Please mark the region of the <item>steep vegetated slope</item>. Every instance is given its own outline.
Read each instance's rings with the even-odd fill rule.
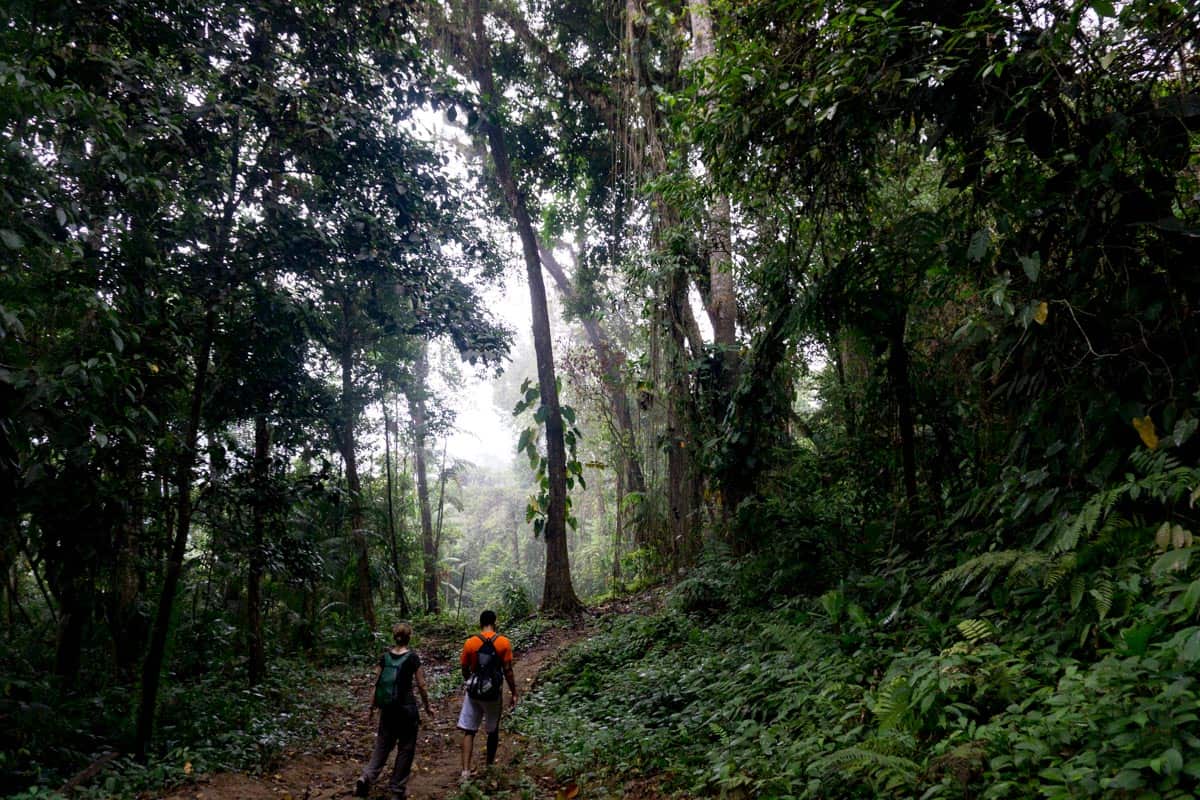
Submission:
[[[602,633],[577,646],[557,665],[522,711],[521,728],[560,757],[560,769],[586,785],[604,785],[617,797],[648,776],[668,791],[691,795],[791,798],[950,797],[1193,797],[1200,786],[1200,686],[1200,587],[1181,528],[1171,526],[1155,540],[1155,527],[1115,509],[1135,497],[1159,507],[1189,506],[1200,475],[1161,455],[1134,458],[1136,472],[1063,519],[1060,536],[1047,551],[996,551],[959,563],[947,540],[925,560],[901,556],[876,562],[870,571],[851,571],[823,592],[805,594],[813,574],[802,561],[778,560],[779,553],[735,559],[719,548],[672,590],[666,607],[652,614],[609,617]]]

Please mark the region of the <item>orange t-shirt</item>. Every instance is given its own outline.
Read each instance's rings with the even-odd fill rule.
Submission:
[[[511,644],[507,638],[496,633],[488,634],[481,631],[478,635],[468,638],[464,644],[460,660],[462,666],[473,671],[477,665],[477,654],[483,643],[479,637],[492,639],[495,648],[503,663],[506,667],[511,665],[513,661],[513,654]]]

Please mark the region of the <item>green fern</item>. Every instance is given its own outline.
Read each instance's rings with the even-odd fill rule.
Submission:
[[[1070,590],[1070,606],[1072,610],[1078,609],[1083,597],[1086,587],[1084,576],[1076,574],[1072,580]]]
[[[973,583],[980,582],[980,591],[987,589],[1000,573],[1006,573],[1008,582],[1014,583],[1029,579],[1030,575],[1045,567],[1051,561],[1048,555],[1039,551],[1027,550],[1004,550],[985,553],[975,557],[943,573],[934,584],[933,591],[938,592],[944,591],[955,585],[960,593]]]
[[[867,742],[862,746],[855,746],[844,748],[814,762],[811,769],[823,777],[829,777],[835,773],[855,773],[868,776],[879,785],[891,791],[903,786],[915,785],[922,773],[922,768],[915,762],[908,758],[878,751],[869,746],[872,742]]]
[[[1078,560],[1077,554],[1072,552],[1064,554],[1054,561],[1043,578],[1043,586],[1047,589],[1056,589],[1066,577],[1072,574],[1077,566]]]
[[[903,726],[906,720],[911,692],[907,677],[899,676],[894,679],[880,686],[872,704],[872,712],[878,721],[881,730],[887,730]]]
[[[1115,586],[1112,581],[1105,578],[1100,578],[1089,592],[1094,601],[1099,618],[1103,620],[1112,608],[1115,590]]]
[[[983,619],[966,619],[959,622],[956,627],[961,634],[971,643],[976,643],[987,639],[994,635],[997,629],[990,621]]]

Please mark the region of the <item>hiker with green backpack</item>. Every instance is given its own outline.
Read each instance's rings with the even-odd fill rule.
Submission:
[[[367,797],[371,785],[379,776],[393,747],[398,749],[389,785],[392,800],[404,800],[414,757],[419,721],[419,714],[413,690],[414,682],[427,715],[433,715],[427,692],[425,679],[419,656],[408,647],[413,628],[408,623],[397,623],[392,630],[395,646],[382,653],[368,720],[372,719],[376,708],[380,709],[380,719],[372,755],[355,787],[354,797]]]

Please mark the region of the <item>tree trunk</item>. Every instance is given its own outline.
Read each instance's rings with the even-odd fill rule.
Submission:
[[[216,332],[218,295],[215,289],[208,292],[186,427],[176,461],[174,479],[176,494],[174,535],[170,545],[157,612],[144,665],[135,736],[135,753],[140,758],[145,759],[153,733],[158,691],[175,597],[181,576],[193,509],[191,493],[192,479],[212,350]],[[235,118],[229,165],[228,185],[221,218],[216,229],[209,263],[210,277],[215,287],[225,265],[238,198],[237,184],[240,171],[240,120]]]
[[[904,340],[907,314],[903,311],[898,314],[890,327],[890,334],[888,368],[897,404],[905,496],[910,509],[915,505],[917,498],[917,474],[915,450],[915,430],[909,374],[907,347]]]
[[[83,639],[91,609],[87,599],[90,594],[81,569],[77,574],[73,568],[73,574],[60,583],[58,594],[60,611],[56,641],[55,675],[72,681],[77,676],[81,667]]]
[[[621,549],[624,537],[623,510],[625,492],[624,487],[624,475],[619,469],[616,473],[616,503],[613,545],[612,579],[615,587],[621,579]]]
[[[262,583],[265,570],[265,535],[269,488],[271,432],[266,416],[260,413],[255,419],[255,432],[253,462],[253,481],[254,493],[253,504],[252,537],[247,578],[248,678],[250,686],[258,686],[265,673],[265,651],[262,627]]]
[[[440,553],[440,546],[442,541],[444,514],[445,491],[447,478],[446,458],[448,439],[444,439],[438,479],[439,483],[439,494],[434,541],[434,553]]]
[[[687,360],[686,331],[687,324],[685,309],[688,303],[686,277],[676,270],[669,279],[666,325],[669,330],[669,349],[667,361],[671,390],[667,405],[668,526],[670,541],[666,544],[676,567],[682,567],[689,563],[695,531],[694,513],[697,507],[698,485],[694,474],[692,453],[695,448],[691,411],[693,405]]]
[[[512,552],[515,574],[522,576],[520,550],[520,538],[521,522],[519,513],[514,513],[511,526],[512,530]]]
[[[717,193],[709,210],[708,250],[709,266],[709,288],[706,306],[713,330],[714,338],[725,367],[722,372],[726,379],[726,389],[734,373],[729,362],[736,357],[736,304],[732,268],[732,242],[729,197]],[[699,61],[711,58],[715,52],[711,14],[708,0],[687,0],[692,32],[692,49],[694,57]]]
[[[612,346],[611,341],[600,321],[589,315],[580,319],[586,335],[599,363],[615,421],[614,432],[624,463],[624,467],[630,491],[641,493],[645,492],[645,481],[640,459],[638,455],[632,415],[621,372],[624,356]],[[538,246],[542,264],[553,279],[561,295],[570,303],[576,298],[576,292],[553,253],[539,242]]]
[[[426,454],[427,423],[425,406],[428,371],[427,344],[422,341],[414,369],[414,385],[407,393],[414,434],[414,469],[422,538],[423,568],[423,587],[425,599],[425,610],[429,613],[437,613],[439,608],[437,566],[438,556],[434,535],[427,477]]]
[[[411,614],[403,584],[399,560],[396,519],[394,507],[394,487],[392,471],[391,436],[393,422],[388,412],[388,404],[386,396],[383,403],[385,442],[385,462],[390,552],[393,575],[393,587],[394,601],[400,605],[401,616],[407,617]]]
[[[489,143],[496,176],[521,239],[531,300],[534,344],[537,361],[540,398],[545,415],[549,492],[549,504],[544,532],[547,556],[542,609],[549,612],[574,613],[581,606],[572,586],[566,538],[566,460],[563,423],[559,407],[558,390],[553,359],[551,328],[537,242],[525,202],[512,171],[506,143],[496,117],[496,94],[489,50],[490,45],[485,32],[479,0],[468,0],[467,8],[473,43],[472,71],[479,88],[483,106],[479,121]]]
[[[158,691],[173,607],[181,576],[193,509],[192,498],[192,477],[209,369],[209,363],[216,327],[216,312],[214,301],[210,299],[206,314],[191,395],[189,415],[176,464],[174,482],[176,504],[174,514],[175,530],[168,557],[156,616],[142,673],[142,683],[136,731],[135,751],[141,759],[146,756],[153,733]],[[223,254],[217,262],[223,262]]]
[[[143,584],[139,567],[143,532],[142,525],[142,505],[144,501],[144,486],[139,479],[142,465],[137,458],[127,458],[125,482],[129,489],[129,498],[124,507],[121,519],[115,530],[114,559],[109,607],[109,623],[113,639],[115,663],[118,679],[129,684],[136,678],[138,661],[143,651],[146,625],[137,610],[137,603]]]
[[[350,518],[352,542],[356,555],[356,602],[364,620],[372,631],[376,630],[377,624],[371,587],[370,564],[366,527],[356,453],[356,430],[357,408],[354,399],[352,330],[353,302],[348,293],[343,298],[343,323],[344,327],[341,354],[342,387],[341,430],[340,439],[350,503]]]

